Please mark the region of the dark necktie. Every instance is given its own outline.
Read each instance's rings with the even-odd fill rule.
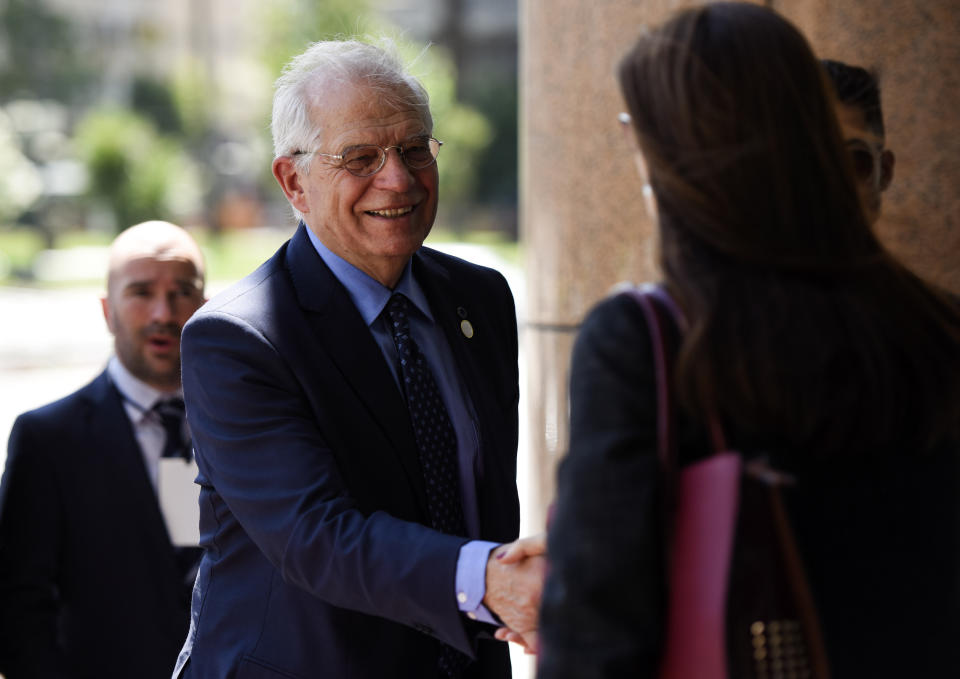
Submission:
[[[425,483],[428,509],[432,527],[444,533],[454,535],[466,535],[459,485],[456,434],[432,372],[410,332],[408,298],[396,292],[388,303],[387,308],[393,339],[397,349],[400,367],[400,373]],[[467,656],[445,644],[441,644],[439,668],[445,677],[461,677],[471,661]]]
[[[179,398],[171,398],[157,401],[153,408],[161,420],[165,433],[165,442],[161,457],[182,457],[186,459],[190,459],[190,451],[189,446],[183,435],[183,425],[185,414],[185,405],[183,400]]]
[[[152,408],[160,418],[165,434],[164,447],[161,456],[165,458],[181,457],[186,461],[191,460],[191,449],[189,441],[184,438],[183,427],[185,415],[185,405],[183,400],[179,398],[158,400]],[[183,579],[185,604],[189,609],[193,583],[195,579],[202,550],[196,547],[174,547],[174,551],[177,567]]]

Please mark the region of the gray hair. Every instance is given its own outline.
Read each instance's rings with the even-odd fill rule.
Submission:
[[[325,92],[331,87],[343,83],[353,83],[374,89],[399,106],[410,106],[420,113],[428,131],[432,131],[432,117],[430,113],[428,93],[418,79],[407,71],[394,46],[389,44],[381,47],[354,40],[316,42],[289,62],[275,84],[271,125],[275,158],[301,151],[311,151],[324,131],[310,116],[311,107],[322,106]],[[310,166],[307,156],[298,156],[295,161],[298,170],[306,172]]]

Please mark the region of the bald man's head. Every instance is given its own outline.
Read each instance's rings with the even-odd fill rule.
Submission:
[[[122,364],[137,378],[161,391],[173,391],[180,387],[180,333],[184,324],[204,300],[204,260],[198,245],[185,230],[169,222],[149,221],[130,227],[117,236],[110,248],[106,295],[101,300],[105,319],[115,341],[115,353]]]
[[[195,240],[182,228],[167,221],[147,221],[127,228],[116,237],[109,250],[107,290],[109,296],[111,284],[117,271],[123,268],[129,260],[143,258],[150,258],[160,261],[183,261],[192,263],[198,276],[197,286],[203,291],[205,271],[203,255]]]

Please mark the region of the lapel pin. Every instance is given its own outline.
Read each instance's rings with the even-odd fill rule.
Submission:
[[[468,340],[474,336],[474,328],[468,319],[467,321],[467,310],[461,306],[457,308],[457,315],[461,318],[460,327],[462,333]]]

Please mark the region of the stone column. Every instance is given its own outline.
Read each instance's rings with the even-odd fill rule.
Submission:
[[[643,212],[636,172],[615,116],[624,108],[615,79],[615,65],[646,24],[656,25],[674,9],[699,3],[664,0],[524,0],[521,10],[521,228],[527,251],[528,314],[525,333],[528,364],[530,450],[532,457],[532,506],[525,507],[525,530],[542,529],[547,504],[553,499],[555,466],[567,447],[567,381],[569,357],[577,326],[584,314],[620,280],[642,281],[657,278],[650,255],[653,226]],[[895,182],[885,196],[883,221],[877,229],[888,246],[922,275],[960,293],[960,139],[960,70],[960,11],[955,0],[927,0],[921,3],[904,0],[767,0],[806,33],[818,55],[880,68],[889,146],[898,154]]]
[[[532,485],[524,523],[533,531],[544,527],[545,509],[553,497],[555,465],[567,448],[567,370],[576,328],[584,315],[617,281],[652,279],[649,248],[652,225],[644,213],[636,172],[616,115],[624,109],[615,78],[615,63],[635,40],[646,17],[663,15],[674,3],[663,1],[596,0],[527,0],[522,4],[520,76],[521,98],[521,227],[527,254],[528,317],[526,321]]]

